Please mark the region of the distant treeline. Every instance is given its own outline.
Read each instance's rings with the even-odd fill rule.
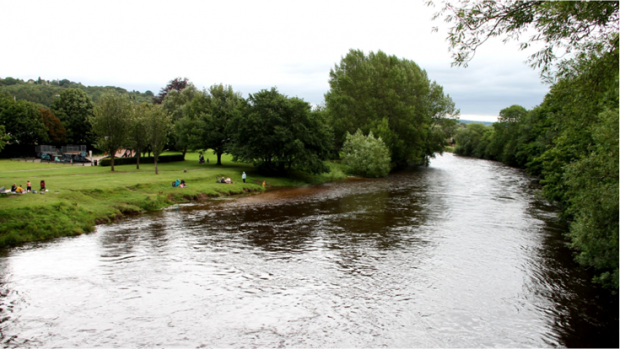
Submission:
[[[530,110],[514,105],[501,111],[499,121],[490,126],[472,123],[457,131],[455,154],[470,156],[501,161],[506,164],[527,169],[530,173],[541,178],[542,192],[545,197],[563,209],[563,218],[570,222],[570,245],[578,251],[577,261],[598,271],[597,281],[618,289],[619,171],[619,80],[618,37],[616,35],[613,50],[596,50],[565,63],[542,104]]]
[[[23,100],[35,103],[39,107],[48,108],[52,105],[54,98],[58,98],[62,91],[71,88],[75,88],[83,90],[90,98],[94,102],[98,102],[102,94],[111,89],[123,94],[128,94],[130,99],[137,104],[144,102],[151,103],[154,95],[151,91],[146,91],[142,93],[138,91],[128,91],[120,87],[112,86],[85,86],[78,82],[70,81],[66,79],[58,80],[43,80],[39,77],[37,80],[31,79],[26,81],[9,77],[4,78],[0,78],[0,93],[8,94],[18,100]]]

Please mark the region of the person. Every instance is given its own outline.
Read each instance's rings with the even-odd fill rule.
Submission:
[[[29,181],[27,181],[27,189],[26,187],[27,192],[31,192],[32,190],[31,186],[31,182]]]
[[[226,183],[225,180],[226,179],[222,176],[221,180],[220,178],[220,183]]]
[[[40,185],[41,192],[45,191],[46,187],[45,186],[45,181],[43,180],[41,180]]]
[[[225,183],[229,184],[233,184],[232,180],[231,180],[228,176],[225,181]]]
[[[184,188],[186,187],[186,184],[184,180],[181,180],[179,187]]]
[[[15,192],[18,193],[24,193],[25,191],[22,186],[21,184],[16,188]]]
[[[180,184],[180,182],[178,178],[176,181],[172,183],[173,188],[174,187],[178,187]]]
[[[246,183],[246,173],[244,172],[243,171],[242,176],[243,183]]]
[[[17,188],[16,184],[13,184],[11,188],[11,192],[15,193]]]

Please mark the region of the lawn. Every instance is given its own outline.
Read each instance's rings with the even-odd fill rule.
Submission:
[[[18,194],[0,198],[0,246],[10,246],[29,241],[43,240],[63,236],[80,234],[92,230],[95,224],[107,222],[121,215],[159,209],[174,203],[220,196],[264,191],[263,182],[269,187],[297,186],[328,181],[345,177],[336,164],[329,163],[332,172],[318,176],[298,173],[294,173],[287,177],[266,177],[258,175],[251,164],[234,163],[229,155],[222,155],[222,166],[214,165],[215,156],[205,156],[211,160],[208,164],[198,164],[198,153],[187,153],[185,161],[158,164],[159,174],[155,175],[154,164],[145,164],[136,169],[136,165],[119,165],[113,173],[110,167],[76,166],[57,164],[19,162],[8,160],[0,160],[0,185],[9,188],[13,183],[25,185],[30,179],[33,189],[38,190],[40,181],[45,180],[48,191],[44,194]],[[185,188],[173,188],[171,183],[177,179],[182,179],[189,185]],[[219,184],[214,181],[222,176],[231,178],[235,184]],[[244,170],[247,174],[246,184],[242,182],[241,176]]]

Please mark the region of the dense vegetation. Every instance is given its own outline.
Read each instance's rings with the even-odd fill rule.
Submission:
[[[132,101],[137,104],[145,102],[151,102],[154,95],[150,90],[143,93],[136,91],[128,91],[120,87],[110,86],[85,86],[78,82],[70,81],[66,79],[58,80],[43,80],[39,77],[36,81],[32,79],[27,81],[10,77],[3,78],[5,79],[0,78],[0,93],[4,93],[13,96],[18,100],[23,100],[32,102],[43,108],[50,108],[55,99],[64,91],[68,89],[79,89],[85,92],[93,102],[98,102],[102,95],[107,91],[112,89],[122,94],[127,94]]]
[[[473,4],[464,3],[460,10],[448,4],[444,9],[455,9],[456,14],[448,19],[459,24],[451,30],[449,39],[458,49],[455,56],[456,64],[465,64],[469,56],[486,37],[509,33],[509,38],[514,38],[529,24],[534,24],[542,32],[537,38],[546,42],[546,49],[532,56],[532,64],[545,67],[543,78],[554,80],[542,104],[530,110],[516,105],[501,110],[499,122],[488,127],[478,124],[471,124],[457,132],[455,153],[501,161],[507,164],[524,168],[541,179],[543,196],[563,210],[562,218],[570,222],[569,245],[576,250],[576,261],[598,272],[595,281],[618,290],[619,172],[619,136],[618,11],[618,2],[542,2],[541,1]],[[558,61],[552,53],[554,48],[577,53],[570,59]]]

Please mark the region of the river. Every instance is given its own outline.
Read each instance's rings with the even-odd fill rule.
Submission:
[[[232,200],[214,200],[204,204],[183,205],[97,227],[94,233],[42,243],[35,243],[3,251],[0,257],[0,336],[3,346],[56,347],[137,347],[141,346],[180,347],[542,347],[554,346],[585,347],[618,347],[618,298],[590,284],[587,272],[575,265],[561,235],[567,228],[556,221],[556,209],[535,198],[536,183],[523,172],[496,162],[464,158],[446,154],[433,160],[430,167],[401,172],[384,179],[352,180],[311,187],[280,189]]]

